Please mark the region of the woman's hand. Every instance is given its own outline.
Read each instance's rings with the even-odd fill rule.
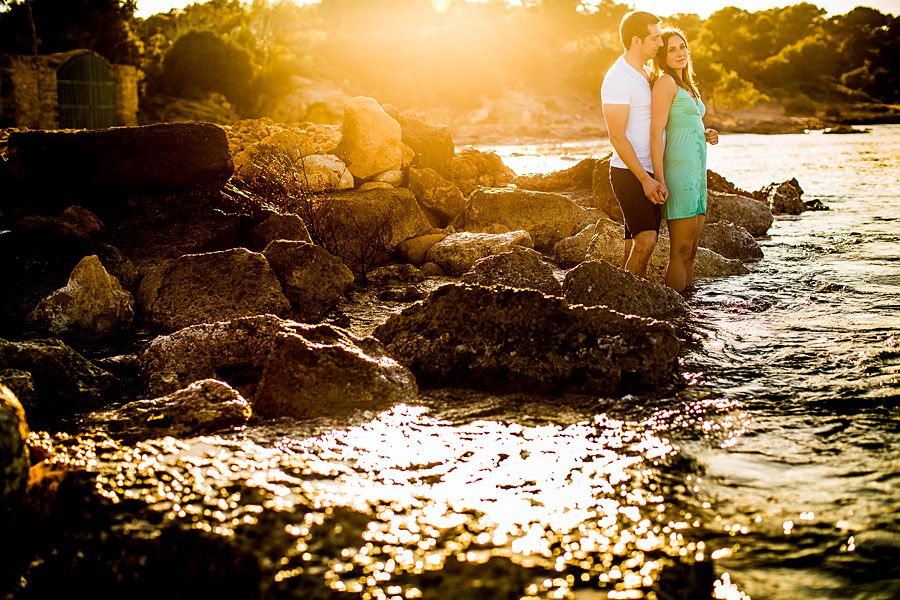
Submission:
[[[706,141],[710,144],[715,146],[718,142],[718,131],[712,128],[707,128],[705,131]]]

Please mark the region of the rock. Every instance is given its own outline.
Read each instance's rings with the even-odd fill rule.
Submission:
[[[421,266],[421,270],[423,274],[430,277],[437,276],[441,276],[445,275],[444,270],[434,262],[427,262]]]
[[[375,99],[364,97],[356,97],[347,102],[344,107],[343,136],[339,145],[335,150],[335,154],[343,160],[355,178],[367,179],[373,175],[390,170],[398,170],[401,166],[401,127],[394,119],[387,115]]]
[[[351,407],[372,410],[388,402],[413,400],[416,394],[415,380],[408,371],[384,354],[382,345],[373,338],[359,338],[343,330],[326,325],[309,325],[279,319],[271,314],[193,326],[153,340],[141,355],[142,372],[152,395],[166,395],[199,379],[215,378],[227,382],[252,400],[253,411],[266,416],[283,416],[306,417],[340,412]]]
[[[24,405],[33,406],[36,397],[33,378],[29,372],[18,369],[6,368],[8,369],[0,369],[0,385],[4,385],[9,388],[19,401]]]
[[[371,182],[377,182],[386,183],[393,187],[401,187],[403,183],[404,179],[403,171],[398,169],[396,170],[389,170],[374,176],[371,178]]]
[[[47,231],[13,231],[0,232],[0,262],[3,266],[3,309],[0,313],[0,334],[4,333],[10,337],[22,335],[23,329],[27,324],[27,316],[41,300],[60,288],[66,286],[73,269],[85,256],[96,255],[108,273],[116,277],[125,289],[132,289],[138,276],[134,265],[119,249],[94,239],[55,234]]]
[[[851,134],[868,133],[872,130],[869,128],[857,128],[850,125],[843,124],[833,127],[826,128],[823,132],[823,134]]]
[[[587,306],[597,306],[602,305],[621,313],[630,314],[659,319],[665,319],[684,315],[689,311],[689,307],[680,294],[663,284],[651,282],[633,275],[603,260],[590,260],[582,263],[566,273],[563,289],[563,295],[570,304],[579,304]]]
[[[710,191],[708,196],[706,224],[722,221],[727,221],[742,227],[754,236],[765,235],[774,221],[772,212],[766,204],[745,196],[721,193]]]
[[[353,176],[344,163],[336,156],[327,154],[306,156],[299,161],[300,173],[303,188],[314,193],[339,191],[353,188],[355,184]]]
[[[24,405],[31,420],[37,422],[46,422],[69,416],[78,412],[95,409],[108,401],[119,398],[122,389],[121,382],[111,374],[93,364],[60,340],[52,339],[34,339],[21,342],[0,340],[0,369],[14,369],[29,372],[33,379],[35,392],[34,403]]]
[[[306,418],[341,415],[357,410],[381,410],[397,403],[407,403],[415,400],[417,393],[415,378],[409,370],[385,354],[381,344],[373,338],[360,338],[340,329],[322,325],[317,327],[277,335],[253,403],[254,410],[267,417],[288,416],[294,418]]]
[[[553,274],[553,267],[544,261],[538,251],[520,246],[514,246],[510,251],[482,258],[476,261],[472,269],[460,277],[461,282],[486,286],[498,284],[519,289],[533,289],[549,295],[561,295],[562,287]]]
[[[611,220],[602,219],[597,222],[595,232],[587,250],[586,259],[595,260],[602,260],[615,265],[621,265],[624,243],[624,228]],[[706,248],[699,248],[694,265],[694,277],[717,277],[746,274],[747,270],[740,261],[725,258]],[[661,234],[648,264],[647,280],[663,284],[669,255],[669,238]]]
[[[527,231],[515,231],[503,234],[496,234],[463,232],[447,235],[440,241],[431,246],[426,254],[426,262],[434,262],[447,274],[459,276],[472,268],[477,260],[484,257],[510,251],[513,246],[533,247],[533,242]]]
[[[378,294],[378,298],[382,300],[389,301],[407,303],[418,301],[426,297],[428,292],[425,291],[414,285],[404,285],[400,287],[386,289]]]
[[[445,227],[458,216],[466,210],[466,201],[459,189],[456,185],[445,179],[436,171],[430,168],[414,168],[410,167],[408,177],[408,188],[412,191],[420,205],[440,217],[439,227]]]
[[[307,227],[301,218],[297,215],[272,213],[249,232],[250,249],[261,252],[271,241],[280,240],[312,242]]]
[[[292,122],[311,121],[317,123],[339,123],[343,114],[343,107],[350,97],[331,81],[318,81],[291,75],[288,79],[289,93],[271,100],[268,107],[263,112],[279,122]]]
[[[339,257],[355,272],[360,273],[387,262],[401,242],[432,232],[432,227],[416,201],[415,197],[408,189],[400,188],[342,192],[331,196],[326,207],[320,209],[318,230],[324,246],[333,254]]]
[[[443,286],[432,292],[426,300],[408,307],[375,330],[375,336],[384,343],[388,353],[411,369],[421,384],[435,387],[446,386],[496,390],[556,391],[561,390],[594,394],[612,394],[634,385],[653,386],[668,383],[676,369],[680,343],[672,327],[665,323],[620,314],[603,307],[571,307],[563,300],[531,290],[518,290],[501,287],[493,288],[459,284]]]
[[[751,194],[737,187],[723,176],[709,169],[707,171],[707,187],[708,191],[712,191],[729,194],[743,196],[751,196]]]
[[[585,260],[591,241],[597,230],[597,223],[592,223],[576,234],[560,240],[554,247],[554,255],[556,263],[561,267],[566,269],[576,266]]]
[[[412,265],[406,264],[396,264],[377,268],[368,275],[368,282],[377,285],[396,285],[420,283],[426,278],[419,269]]]
[[[304,322],[318,322],[330,308],[338,302],[354,279],[352,272],[337,258],[328,253],[324,248],[301,241],[276,240],[270,243],[262,253],[282,283],[284,295],[293,303],[297,319]]]
[[[167,123],[135,127],[117,127],[101,130],[57,131],[22,131],[12,133],[9,138],[10,165],[13,174],[26,188],[46,193],[51,204],[62,198],[68,199],[79,190],[84,190],[82,201],[92,202],[84,206],[108,201],[108,194],[132,196],[160,193],[192,187],[220,189],[232,174],[233,166],[225,132],[218,126],[208,123]]]
[[[282,294],[280,282],[263,255],[240,248],[225,251],[185,255],[162,264],[141,280],[136,296],[142,320],[155,331],[172,331],[195,324],[268,313],[287,314],[290,309],[289,300]]]
[[[52,293],[41,301],[28,316],[29,323],[36,328],[64,339],[93,340],[117,334],[131,328],[134,318],[134,299],[131,293],[123,289],[119,281],[108,273],[95,254],[82,259],[73,270],[66,286]]]
[[[496,187],[511,183],[515,178],[515,173],[503,163],[499,156],[493,152],[483,152],[471,147],[466,147],[453,157],[451,163],[450,180],[457,184],[462,193],[467,196],[479,186]]]
[[[413,265],[421,267],[426,261],[426,254],[431,247],[445,238],[447,234],[440,233],[428,234],[409,239],[398,245],[397,249],[402,257],[408,262]]]
[[[103,230],[104,225],[100,219],[92,212],[78,205],[72,205],[66,209],[57,217],[57,221],[70,227],[73,233],[79,237],[88,238],[94,237]]]
[[[14,507],[20,502],[28,481],[30,465],[29,450],[26,442],[29,436],[29,430],[24,410],[21,404],[9,388],[0,383],[0,516],[7,509]]]
[[[373,181],[369,181],[371,182],[366,182],[360,185],[358,189],[359,192],[377,189],[390,189],[396,187],[391,184],[387,182]]]
[[[482,188],[473,192],[469,198],[465,214],[464,227],[467,231],[476,232],[484,231],[492,225],[499,224],[511,230],[524,230],[529,232],[536,250],[550,252],[557,242],[580,231],[591,222],[590,216],[583,210],[566,197],[557,194],[520,190],[509,188]]]
[[[753,193],[754,198],[768,204],[773,214],[784,214],[797,215],[808,209],[802,200],[803,191],[795,177],[793,179],[780,183],[772,183]]]
[[[609,178],[609,171],[612,154],[611,153],[597,162],[592,175],[593,206],[600,209],[611,219],[620,223],[624,223],[624,218],[620,206],[616,197]]]
[[[422,114],[415,110],[407,110],[400,113],[399,121],[402,129],[402,141],[414,151],[415,155],[410,165],[419,169],[431,169],[442,177],[449,177],[451,173],[451,165],[454,154],[454,146],[450,129],[446,127],[440,127],[429,125]]]
[[[132,260],[138,273],[143,277],[164,262],[185,255],[220,251],[237,247],[240,228],[239,216],[235,215],[226,215],[217,210],[191,209],[144,216],[129,217],[108,225],[106,235],[110,242]],[[113,275],[119,275],[104,263]]]
[[[748,231],[741,227],[728,222],[719,221],[715,223],[705,224],[701,232],[698,246],[710,249],[723,257],[745,261],[743,262],[758,260],[763,258],[763,253],[755,239]]]
[[[551,192],[556,191],[569,191],[581,189],[592,189],[593,175],[599,161],[591,157],[580,161],[571,168],[547,174],[540,174],[522,175],[515,178],[514,182],[517,187],[524,190]]]
[[[168,436],[184,438],[211,434],[238,426],[245,425],[252,415],[249,402],[227,383],[213,379],[203,379],[195,382],[167,396],[130,402],[113,410],[88,415],[81,423],[83,427],[90,429],[101,429],[113,437],[131,443],[144,439]]]

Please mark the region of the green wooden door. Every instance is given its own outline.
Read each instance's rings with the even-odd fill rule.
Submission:
[[[96,55],[84,54],[67,61],[57,72],[58,93],[61,128],[86,129],[98,129],[111,127],[117,125],[115,82],[106,63]]]

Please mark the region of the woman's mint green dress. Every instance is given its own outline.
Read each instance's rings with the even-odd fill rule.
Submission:
[[[665,206],[665,218],[670,220],[691,217],[706,213],[707,199],[707,178],[706,173],[707,145],[702,117],[705,113],[705,107],[699,97],[696,103],[688,90],[678,86],[676,95],[671,106],[666,127],[666,134],[664,154],[664,166],[665,180],[669,193]]]

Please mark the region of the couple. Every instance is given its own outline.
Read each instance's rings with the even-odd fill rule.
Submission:
[[[670,239],[670,255],[665,277],[666,284],[680,292],[693,285],[693,265],[699,238],[705,219],[707,196],[706,171],[706,143],[717,144],[719,134],[713,129],[705,129],[702,120],[705,110],[696,86],[685,34],[676,28],[660,29],[660,19],[650,13],[634,11],[624,15],[618,32],[625,51],[607,72],[601,90],[602,105],[613,153],[610,169],[610,180],[625,219],[625,270],[644,278],[650,257],[656,244],[662,215],[667,219]],[[652,60],[652,69],[646,64]]]

